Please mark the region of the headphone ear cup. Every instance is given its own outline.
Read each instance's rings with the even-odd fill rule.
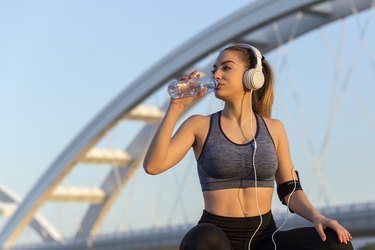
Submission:
[[[260,89],[263,85],[265,80],[264,77],[263,73],[260,70],[256,69],[253,68],[246,71],[245,72],[243,76],[243,81],[244,85],[247,90],[255,90]]]
[[[250,70],[246,70],[244,73],[243,78],[243,82],[244,86],[246,89],[246,90],[250,91],[252,89],[251,86],[251,73],[252,69],[248,69]]]

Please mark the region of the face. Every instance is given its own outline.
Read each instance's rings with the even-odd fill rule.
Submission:
[[[242,96],[245,91],[243,84],[243,75],[246,69],[237,51],[226,50],[220,53],[213,67],[213,77],[218,81],[218,85],[215,91],[215,95],[217,98],[225,100],[237,96]]]

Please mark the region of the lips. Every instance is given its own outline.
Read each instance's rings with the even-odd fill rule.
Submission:
[[[220,88],[218,87],[225,85],[221,83],[218,83],[216,88]]]

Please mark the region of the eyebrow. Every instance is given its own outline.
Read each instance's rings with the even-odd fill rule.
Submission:
[[[221,62],[220,66],[221,65],[223,65],[227,63],[231,63],[236,64],[234,62],[230,60],[228,60]],[[214,68],[218,67],[214,64],[213,67]]]

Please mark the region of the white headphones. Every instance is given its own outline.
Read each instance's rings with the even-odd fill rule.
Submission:
[[[255,68],[248,69],[244,74],[243,77],[243,82],[246,89],[251,90],[255,90],[260,89],[263,85],[265,81],[265,79],[264,75],[262,71],[262,56],[259,50],[256,48],[248,44],[242,43],[241,44],[237,44],[227,47],[226,49],[234,47],[239,47],[247,49],[250,49],[254,54],[256,58],[256,63]]]

